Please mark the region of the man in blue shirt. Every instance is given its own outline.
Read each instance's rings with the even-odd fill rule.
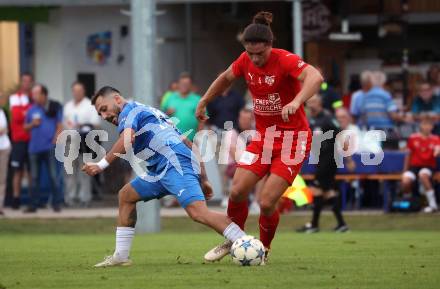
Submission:
[[[55,147],[56,139],[62,128],[62,108],[60,104],[54,101],[48,99],[48,89],[43,85],[37,84],[33,87],[32,92],[34,103],[27,112],[25,122],[24,128],[30,132],[29,153],[33,189],[29,206],[25,212],[35,213],[39,205],[41,190],[40,182],[42,165],[47,166],[52,192],[52,203],[54,211],[59,212],[62,200],[62,193],[58,185],[56,169],[57,165],[55,157]]]
[[[361,103],[359,111],[359,124],[365,126],[369,129],[381,129],[385,130],[393,128],[394,124],[394,119],[398,119],[397,111],[397,107],[392,98],[391,94],[382,88],[382,83],[375,83],[376,85],[367,92],[361,98]]]
[[[111,87],[107,86],[100,89],[92,99],[92,103],[101,117],[118,127],[119,138],[104,158],[97,163],[87,163],[82,169],[91,176],[101,172],[119,156],[128,159],[137,175],[134,180],[124,186],[119,192],[119,213],[116,234],[116,247],[113,255],[106,257],[103,262],[98,263],[94,267],[127,266],[131,265],[129,255],[137,217],[136,206],[137,201],[147,201],[160,198],[166,195],[173,195],[194,221],[207,225],[233,242],[246,234],[224,214],[212,211],[207,208],[205,199],[212,197],[212,188],[207,179],[203,164],[199,162],[193,153],[196,149],[189,140],[183,137],[164,113],[152,107],[135,102],[128,102],[121,95],[119,91]]]

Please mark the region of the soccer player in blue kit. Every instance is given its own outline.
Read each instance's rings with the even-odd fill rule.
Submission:
[[[107,121],[117,126],[120,136],[106,156],[97,163],[88,163],[84,165],[83,171],[92,176],[101,172],[120,155],[134,153],[137,158],[146,162],[146,169],[144,173],[139,175],[121,189],[118,196],[119,202],[119,213],[116,232],[116,247],[113,255],[108,256],[94,267],[127,266],[132,264],[129,255],[134,233],[137,215],[136,206],[137,201],[146,201],[168,195],[173,195],[194,221],[207,225],[233,242],[246,234],[224,214],[209,210],[204,199],[212,198],[212,188],[207,179],[203,164],[198,161],[193,151],[197,152],[196,148],[174,126],[166,115],[153,107],[143,105],[139,103],[125,100],[117,89],[105,85],[92,97],[92,103],[95,107],[99,115]]]

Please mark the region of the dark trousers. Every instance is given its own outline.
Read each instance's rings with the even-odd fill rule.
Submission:
[[[57,164],[55,156],[55,148],[50,150],[37,153],[30,153],[30,163],[33,189],[32,190],[32,194],[30,202],[30,207],[37,208],[39,204],[41,196],[41,173],[43,169],[47,169],[47,175],[48,175],[51,188],[51,192],[52,206],[56,207],[60,206],[63,200],[62,190],[59,186],[59,183],[57,179]]]

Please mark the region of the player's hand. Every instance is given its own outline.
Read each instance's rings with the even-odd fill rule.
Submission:
[[[209,118],[206,114],[206,104],[201,99],[198,104],[196,110],[195,115],[198,120],[202,122],[203,122],[209,119]]]
[[[203,180],[205,181],[201,181],[201,187],[204,194],[206,200],[210,200],[213,196],[213,189],[211,185],[208,180]]]
[[[282,112],[281,112],[284,122],[288,122],[289,120],[289,115],[293,115],[298,109],[300,106],[301,105],[294,100],[293,101],[289,103],[282,108]]]
[[[101,169],[97,164],[93,163],[86,163],[82,168],[82,170],[90,176],[94,176],[103,171]]]

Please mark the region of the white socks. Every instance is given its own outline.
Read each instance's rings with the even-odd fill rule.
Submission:
[[[428,201],[429,207],[434,208],[432,209],[437,209],[437,205],[435,195],[434,190],[428,190],[430,191],[426,191],[425,194]]]
[[[115,250],[113,256],[116,257],[121,260],[127,260],[129,257],[131,247],[133,238],[134,237],[135,229],[131,227],[117,227],[116,234],[116,245]]]
[[[232,242],[234,242],[238,239],[246,235],[244,231],[236,224],[233,222],[227,226],[223,233],[223,236]]]

